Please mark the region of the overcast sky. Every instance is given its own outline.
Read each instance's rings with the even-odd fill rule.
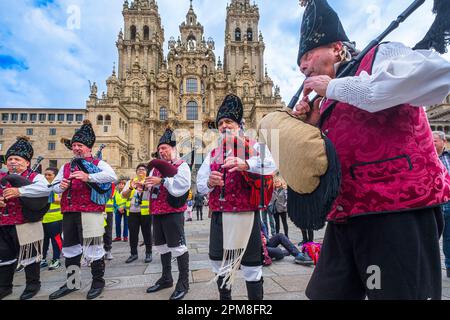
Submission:
[[[123,26],[122,10],[123,0],[0,0],[0,107],[31,107],[84,108],[89,92],[88,80],[97,82],[100,93],[106,90],[105,80],[111,73],[113,64],[118,58],[115,42],[119,31]],[[296,65],[299,31],[303,11],[298,0],[256,0],[260,10],[260,26],[266,46],[265,59],[271,79],[280,87],[283,99],[287,104],[303,79]],[[413,0],[328,0],[339,15],[350,39],[357,42],[358,47],[362,48],[385,29]],[[194,9],[205,31],[205,38],[212,37],[216,43],[215,54],[223,59],[223,53],[226,7],[230,0],[194,0]],[[400,41],[412,46],[422,38],[435,18],[431,12],[433,0],[426,0],[425,4],[420,8],[403,24],[386,39],[392,41]],[[158,5],[165,33],[164,51],[167,55],[167,41],[173,35],[176,39],[179,34],[178,26],[184,20],[189,7],[189,0],[158,0]],[[450,54],[445,54],[446,59],[450,60]]]

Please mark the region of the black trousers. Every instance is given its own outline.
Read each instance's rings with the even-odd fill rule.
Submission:
[[[288,238],[288,229],[287,216],[287,212],[277,212],[275,209],[274,216],[276,227],[276,232],[277,234],[280,233],[280,217],[283,225],[284,233]]]
[[[300,252],[295,246],[287,237],[287,236],[281,233],[279,233],[271,237],[267,242],[267,248],[270,258],[274,259],[275,260],[280,260],[284,258],[284,253],[282,249],[278,247],[280,245],[284,247],[289,253],[289,254],[293,256],[297,256]]]
[[[138,253],[137,247],[138,247],[139,234],[139,230],[141,230],[143,236],[146,249],[146,253],[152,253],[152,215],[141,215],[141,213],[137,213],[129,212],[128,222],[128,226],[130,235],[130,250],[132,255],[137,255]]]
[[[0,262],[7,262],[18,258],[20,249],[20,246],[15,225],[8,226],[0,226]],[[40,286],[40,263],[34,263],[25,267],[26,289],[31,290],[37,290]],[[0,276],[0,289],[7,288],[12,288],[13,284],[13,278],[17,264],[17,260],[13,264],[1,267],[0,268],[1,275]]]
[[[306,290],[307,297],[311,299],[343,299],[347,300],[368,298],[373,299],[406,299],[410,300],[421,299],[441,299],[442,282],[439,240],[443,227],[443,218],[439,207],[411,211],[369,215],[351,218],[344,224],[328,223],[319,259]]]
[[[107,218],[106,220],[107,224],[105,227],[105,232],[103,236],[104,248],[105,251],[111,251],[112,247],[112,233],[113,221],[114,213],[110,212],[107,213]]]

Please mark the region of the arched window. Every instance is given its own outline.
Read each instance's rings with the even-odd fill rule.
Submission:
[[[159,117],[161,121],[165,121],[168,120],[168,116],[167,109],[166,107],[160,107],[160,117]]]
[[[122,119],[120,119],[119,122],[119,128],[122,129]]]
[[[106,115],[105,118],[104,125],[111,125],[111,117],[110,115]]]
[[[102,115],[98,115],[97,118],[97,125],[103,125],[103,116]]]
[[[144,40],[149,40],[149,37],[150,31],[148,26],[144,26],[143,32],[144,34]]]
[[[187,117],[186,115],[187,120],[198,120],[198,106],[196,102],[194,101],[189,101],[191,102],[188,102],[186,111]]]
[[[235,41],[241,41],[241,32],[240,28],[236,28],[235,33]]]
[[[132,25],[130,28],[130,38],[131,40],[135,40],[136,38],[136,26]]]
[[[121,158],[121,168],[126,168],[127,167],[126,164],[126,159],[123,155]]]
[[[201,94],[204,95],[205,93],[205,86],[204,81],[201,81]]]
[[[196,78],[188,78],[186,82],[186,91],[189,93],[197,93],[198,91],[198,82]]]
[[[253,32],[251,28],[248,28],[247,31],[247,40],[249,41],[253,41]]]

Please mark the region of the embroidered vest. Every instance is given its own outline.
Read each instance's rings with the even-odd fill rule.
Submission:
[[[105,211],[105,205],[99,205],[91,201],[91,190],[87,184],[77,179],[73,179],[71,187],[71,199],[68,199],[69,191],[70,189],[64,191],[62,195],[61,202],[61,210],[63,213],[68,212],[97,212],[101,213]],[[70,175],[70,163],[66,163],[64,166],[63,176],[66,180]],[[100,160],[93,160],[93,158],[85,158],[85,160],[90,161],[97,166]],[[75,168],[75,172],[80,170],[79,168]]]
[[[159,193],[156,199],[152,199],[150,204],[151,208],[151,215],[159,215],[171,213],[184,213],[187,208],[187,204],[185,204],[179,208],[175,208],[169,205],[168,198],[169,194],[167,189],[161,184],[159,188]],[[161,173],[155,168],[152,176],[162,177]],[[174,165],[178,168],[181,164],[186,161],[179,159]],[[149,196],[152,197],[152,194]]]
[[[20,198],[15,198],[7,201],[7,208],[0,208],[0,226],[12,225],[16,225],[23,224],[27,222],[24,217],[22,211],[22,206],[20,202]],[[32,173],[28,179],[29,181],[33,181],[38,174],[36,173]],[[21,174],[22,177],[26,177],[29,173],[29,169]],[[0,173],[0,180],[7,175],[7,173]],[[0,197],[4,196],[3,195],[3,189],[0,188]],[[6,187],[11,187],[8,183]],[[7,212],[7,215],[4,214]]]

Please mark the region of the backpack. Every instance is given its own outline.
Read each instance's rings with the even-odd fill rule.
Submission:
[[[312,242],[307,242],[309,243],[305,243],[302,247],[302,253],[307,254],[310,256],[314,263],[315,266],[317,264],[320,253],[321,248],[321,244],[320,243]]]

